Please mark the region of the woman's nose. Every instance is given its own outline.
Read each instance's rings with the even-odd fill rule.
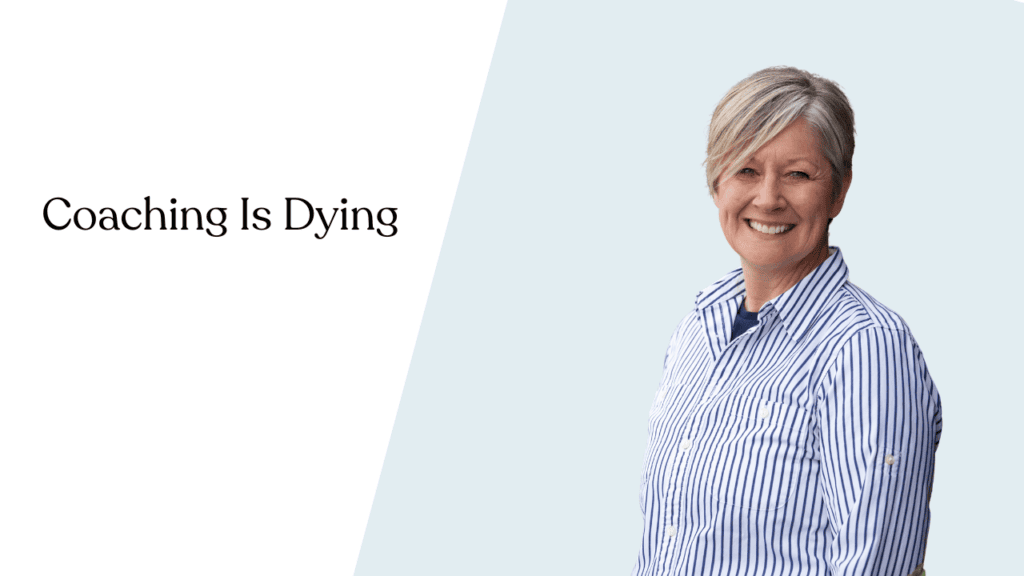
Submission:
[[[784,207],[785,201],[782,195],[781,185],[777,178],[768,176],[762,179],[758,186],[757,194],[753,203],[755,207],[766,211],[770,211],[780,209]]]

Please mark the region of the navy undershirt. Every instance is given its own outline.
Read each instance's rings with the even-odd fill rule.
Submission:
[[[738,313],[733,323],[731,340],[734,340],[738,335],[743,333],[758,323],[758,313],[754,312],[750,312],[745,309],[744,303],[741,303]]]

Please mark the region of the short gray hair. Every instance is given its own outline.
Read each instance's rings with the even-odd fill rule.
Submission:
[[[805,118],[818,134],[821,152],[831,165],[833,201],[838,198],[844,181],[852,172],[852,158],[855,144],[854,115],[848,100],[838,85],[829,80],[797,68],[787,67],[770,67],[754,73],[731,88],[718,104],[711,118],[705,164],[708,186],[712,195],[716,194],[719,178],[733,176],[751,155],[797,119]]]

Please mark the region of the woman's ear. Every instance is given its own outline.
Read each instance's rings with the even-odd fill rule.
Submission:
[[[834,219],[840,212],[844,204],[847,192],[852,182],[852,169],[846,176],[843,181],[840,193],[832,205],[830,212],[830,219]]]

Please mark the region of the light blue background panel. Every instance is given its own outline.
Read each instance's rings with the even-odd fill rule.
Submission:
[[[921,346],[943,398],[946,426],[939,452],[926,568],[934,576],[1009,570],[1021,535],[1019,440],[1024,393],[1016,361],[1021,342],[1015,317],[1021,286],[1019,243],[1024,193],[1022,176],[1024,4],[1010,0],[911,2],[594,2],[509,0],[356,571],[357,576],[409,574],[481,575],[563,574],[622,575],[631,571],[642,532],[638,493],[647,422],[669,336],[700,290],[739,264],[723,238],[702,169],[708,121],[716,103],[733,83],[765,66],[787,63],[840,82],[855,107],[858,133],[853,182],[844,211],[832,226],[831,242],[842,247],[854,282],[905,317]]]

